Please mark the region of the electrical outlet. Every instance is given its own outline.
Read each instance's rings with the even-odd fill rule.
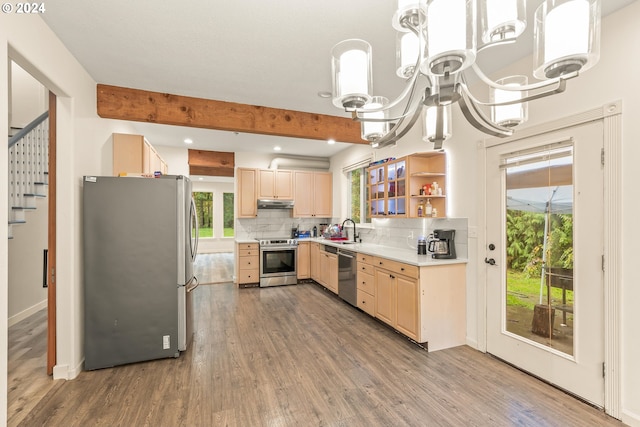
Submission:
[[[410,231],[408,238],[413,239],[414,235],[413,231]]]
[[[164,337],[163,335],[163,349],[169,349],[170,347],[170,337],[169,335],[165,335]]]

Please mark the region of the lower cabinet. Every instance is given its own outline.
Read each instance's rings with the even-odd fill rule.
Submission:
[[[319,281],[319,272],[320,250],[320,243],[311,242],[310,245],[309,257],[310,259],[310,276],[312,280]]]
[[[433,351],[466,344],[466,267],[465,263],[455,264],[436,264],[419,267],[381,257],[357,253],[357,307],[366,313],[381,320],[402,334],[417,342],[425,344],[429,351]],[[309,244],[310,278],[334,292],[338,294],[338,260],[336,255],[323,250],[323,245],[313,242]]]
[[[394,271],[376,268],[375,279],[375,316],[405,335],[417,341],[419,340],[418,331],[418,279],[414,277],[403,276],[398,274]]]
[[[311,277],[310,264],[310,242],[299,242],[297,248],[296,265],[297,279],[308,279]]]
[[[373,257],[369,255],[359,253],[357,256],[357,307],[372,316],[375,316],[375,285],[374,274]]]
[[[419,267],[377,257],[373,261],[375,293],[375,309],[373,315],[404,335],[416,341],[427,345],[428,350],[432,351],[466,344],[466,264],[445,264]],[[359,286],[363,286],[367,274],[359,269]],[[359,268],[366,267],[359,262]]]
[[[259,243],[238,243],[236,246],[236,279],[239,286],[243,286],[259,284],[260,279],[259,278]]]
[[[337,255],[321,250],[319,254],[319,280],[316,280],[328,289],[337,294],[338,292],[338,259]]]

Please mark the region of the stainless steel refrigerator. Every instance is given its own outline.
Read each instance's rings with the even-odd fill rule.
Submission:
[[[185,176],[166,176],[155,178],[85,176],[83,180],[83,244],[84,288],[84,339],[85,369],[90,370],[161,358],[176,357],[187,348],[192,334],[191,298],[198,281],[192,271],[197,249],[197,219],[191,193],[191,181]]]

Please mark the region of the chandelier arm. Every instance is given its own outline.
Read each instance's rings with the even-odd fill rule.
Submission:
[[[495,82],[485,75],[477,64],[473,63],[471,67],[479,78],[486,84],[492,88],[507,91],[513,91],[517,92],[524,91],[531,91],[543,89],[555,85],[560,85],[560,83],[579,76],[579,72],[577,71],[552,79],[527,85],[518,86],[502,85]]]
[[[484,50],[495,46],[511,44],[515,43],[517,41],[517,37],[509,37],[511,38],[507,38],[500,40],[498,40],[482,44],[477,46],[476,51],[476,53],[479,53]]]
[[[493,136],[502,137],[511,136],[513,133],[513,129],[500,126],[491,121],[478,107],[473,98],[464,84],[458,84],[458,91],[460,95],[459,104],[462,112],[465,117],[476,129]]]
[[[468,93],[468,96],[472,98],[473,102],[478,105],[486,106],[487,107],[502,106],[520,104],[564,92],[566,88],[566,80],[562,79],[554,83],[556,87],[540,92],[531,94],[525,97],[499,102],[489,102],[481,101],[474,97],[471,93],[466,85],[466,83],[462,83]]]
[[[394,142],[406,135],[420,117],[422,108],[421,105],[423,104],[418,104],[420,107],[413,111],[413,115],[410,119],[406,126],[401,129],[399,133],[394,132],[401,126],[403,120],[399,122],[391,129],[389,133],[375,141],[375,142],[379,144],[379,148]]]

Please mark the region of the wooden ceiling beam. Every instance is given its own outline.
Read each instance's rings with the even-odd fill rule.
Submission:
[[[360,138],[360,124],[351,119],[347,118],[235,103],[154,92],[108,85],[97,84],[97,111],[99,116],[103,118],[191,127],[277,136],[321,140],[333,139],[339,142],[369,144]]]

